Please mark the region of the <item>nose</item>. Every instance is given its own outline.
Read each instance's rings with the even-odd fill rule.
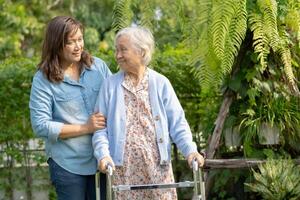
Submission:
[[[80,49],[82,45],[83,44],[79,41],[76,41],[75,44],[75,49]]]
[[[116,55],[115,55],[117,59],[121,58],[122,56],[122,54],[118,51],[116,51]]]
[[[79,47],[79,43],[77,41],[75,44],[75,49],[78,49]]]

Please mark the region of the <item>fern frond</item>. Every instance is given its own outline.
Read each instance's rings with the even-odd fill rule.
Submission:
[[[198,43],[194,41],[199,41],[199,38],[203,36],[200,35],[203,34],[208,35],[209,29],[210,20],[210,16],[212,8],[212,4],[211,0],[201,0],[195,5],[195,9],[193,9],[198,11],[191,14],[193,14],[194,15],[190,16],[190,21],[186,25],[184,31],[183,29],[184,35],[184,39],[185,37],[184,43],[194,49],[198,46]],[[209,47],[205,47],[203,48],[207,48]]]
[[[112,26],[115,31],[119,31],[121,29],[130,25],[132,21],[133,13],[131,9],[131,6],[132,0],[117,0],[115,3],[113,11],[113,22]]]
[[[259,60],[263,70],[267,67],[267,57],[270,52],[269,44],[269,40],[267,36],[264,31],[264,22],[262,14],[257,10],[251,10],[249,16],[249,21],[250,29],[253,33],[253,40],[254,52],[258,54],[258,60]]]
[[[226,75],[231,72],[232,67],[235,59],[238,54],[241,45],[245,37],[247,28],[247,17],[246,4],[246,0],[240,0],[239,2],[235,4],[233,2],[234,7],[233,5],[234,12],[233,12],[230,20],[230,24],[228,28],[228,32],[226,33],[224,51],[223,57],[221,59],[222,65],[221,63],[222,76]]]
[[[269,39],[269,43],[271,48],[276,52],[280,47],[280,40],[277,27],[277,2],[274,0],[266,0],[264,1],[258,1],[260,2],[264,2],[263,5],[259,6],[261,7],[261,11],[263,14],[264,21],[265,27],[265,33]]]
[[[213,40],[213,46],[215,53],[218,57],[220,59],[223,57],[225,44],[225,38],[229,28],[231,18],[232,18],[234,11],[234,4],[232,4],[232,1],[216,1],[213,6],[212,15],[212,17],[211,32]]]
[[[153,23],[155,15],[155,9],[154,5],[151,0],[143,0],[140,5],[141,14],[141,25],[150,29],[154,28],[153,27]]]
[[[284,70],[286,77],[288,81],[288,83],[293,92],[299,95],[299,90],[295,81],[296,80],[294,75],[291,63],[291,53],[289,49],[287,48],[281,48],[279,52],[281,56],[281,59],[284,65]]]
[[[287,25],[292,31],[297,33],[297,39],[299,48],[300,46],[300,0],[288,0],[287,8],[286,23]]]
[[[236,1],[231,0],[227,1],[201,1],[201,11],[198,11],[198,15],[191,22],[190,34],[188,38],[189,46],[191,46],[195,51],[191,57],[191,63],[202,63],[198,64],[200,75],[200,81],[203,88],[211,88],[212,84],[217,88],[223,80],[224,76],[230,72],[243,40],[244,40],[247,27],[247,21],[246,0],[242,0]]]
[[[220,62],[219,61],[214,53],[214,51],[209,48],[203,48],[203,46],[207,46],[210,45],[206,42],[209,41],[203,37],[198,42],[199,45],[191,55],[189,64],[195,66],[193,72],[199,80],[201,84],[201,88],[204,93],[209,91],[211,89],[217,89],[222,79],[222,77],[219,71]]]
[[[220,77],[219,70],[220,62],[213,50],[210,23],[211,25],[211,14],[213,5],[211,0],[202,0],[197,3],[195,10],[197,10],[191,18],[190,22],[184,32],[186,36],[184,43],[192,49],[193,49],[192,55],[190,56],[189,63],[195,67],[193,72],[199,80],[201,84],[201,88],[204,93],[208,91],[213,88],[214,89],[218,88],[221,79]]]

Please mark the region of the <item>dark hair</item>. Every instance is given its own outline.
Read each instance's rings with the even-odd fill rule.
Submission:
[[[60,82],[63,80],[64,76],[63,70],[61,65],[59,61],[59,55],[63,50],[64,46],[67,41],[69,34],[73,34],[79,29],[84,32],[83,25],[78,21],[71,17],[67,16],[57,16],[50,20],[47,26],[43,43],[41,61],[38,65],[38,69],[42,71],[45,77],[51,82]],[[93,62],[92,56],[87,52],[83,50],[81,57],[80,64],[81,70],[84,65],[90,68]]]

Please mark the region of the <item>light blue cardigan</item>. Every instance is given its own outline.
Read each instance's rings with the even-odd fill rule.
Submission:
[[[149,95],[153,118],[155,123],[155,128],[160,156],[160,164],[165,165],[169,163],[171,159],[171,142],[174,142],[186,158],[191,152],[197,152],[196,144],[192,140],[192,135],[188,124],[185,118],[184,112],[176,95],[172,86],[167,78],[151,69],[148,68],[149,72]],[[118,73],[106,79],[103,84],[100,90],[95,110],[102,112],[107,119],[107,128],[98,131],[94,133],[92,141],[94,150],[94,154],[98,161],[99,162],[104,156],[111,156],[116,166],[122,166],[124,151],[126,140],[126,129],[125,125],[126,121],[126,110],[124,100],[124,95],[122,83],[124,79],[124,71],[119,71]]]

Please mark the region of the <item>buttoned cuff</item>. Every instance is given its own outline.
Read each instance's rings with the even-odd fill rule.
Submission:
[[[50,123],[49,125],[50,129],[48,134],[48,138],[51,143],[53,143],[57,142],[57,140],[64,124],[60,122],[48,122]]]
[[[192,153],[198,152],[197,149],[197,147],[195,143],[192,143],[192,145],[189,145],[185,150],[183,153],[184,156],[187,160],[188,155],[190,155]]]
[[[110,154],[108,148],[107,150],[103,149],[99,150],[96,150],[94,153],[95,158],[96,157],[98,165],[99,165],[100,161],[105,157],[110,156]]]

